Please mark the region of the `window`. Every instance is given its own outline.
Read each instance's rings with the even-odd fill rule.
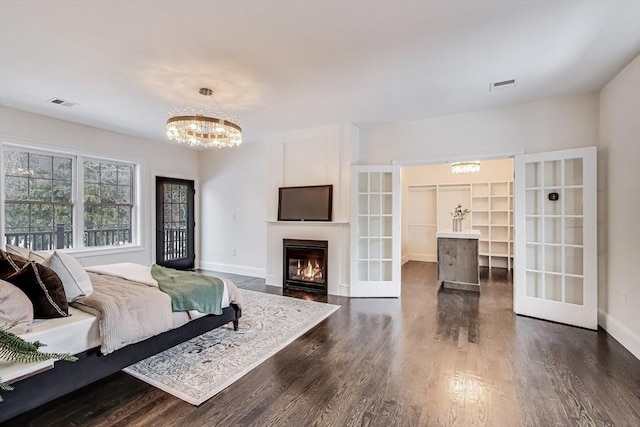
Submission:
[[[6,243],[37,249],[47,249],[55,247],[67,248],[72,246],[73,239],[72,230],[72,159],[68,158],[13,150],[5,150],[5,227]]]
[[[4,230],[6,243],[36,250],[45,250],[76,247],[116,246],[133,243],[135,171],[135,164],[47,152],[7,146],[4,151],[3,171],[4,175]],[[74,173],[77,165],[81,165],[81,173]],[[80,224],[74,224],[75,217]]]
[[[95,160],[85,160],[83,165],[84,177],[84,246],[99,246],[124,244],[132,242],[132,215],[133,205],[132,201],[133,185],[133,165]]]

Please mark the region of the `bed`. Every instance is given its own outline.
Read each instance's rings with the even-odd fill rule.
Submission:
[[[167,329],[148,337],[142,336],[129,343],[130,337],[125,337],[120,346],[106,346],[100,331],[104,334],[103,316],[84,304],[91,298],[81,298],[70,304],[68,309],[70,316],[58,318],[34,321],[30,331],[19,336],[29,341],[37,340],[47,344],[46,351],[70,353],[78,356],[78,361],[73,363],[48,361],[25,365],[0,362],[0,377],[13,383],[14,391],[1,393],[4,401],[0,403],[0,423],[119,371],[128,366],[206,332],[229,323],[237,330],[241,312],[241,296],[233,283],[223,279],[224,285],[220,315],[204,314],[192,310],[171,313],[171,325]],[[120,275],[110,276],[110,272],[123,270],[122,266],[112,265],[105,268],[99,266],[89,273],[92,282],[107,281],[117,283],[118,287],[126,286],[145,287],[145,285]],[[98,287],[94,296],[105,289]],[[145,281],[134,274],[132,278]],[[150,292],[163,293],[154,289]]]

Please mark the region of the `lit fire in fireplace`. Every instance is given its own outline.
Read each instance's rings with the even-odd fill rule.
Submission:
[[[323,275],[322,269],[316,260],[307,259],[307,263],[306,267],[302,266],[301,260],[297,260],[297,268],[296,277],[297,279],[312,280],[321,280]]]
[[[314,292],[327,295],[327,265],[328,241],[315,240],[283,239],[283,288],[286,290],[301,290],[307,292]]]

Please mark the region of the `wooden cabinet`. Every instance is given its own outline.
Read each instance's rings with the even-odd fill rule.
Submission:
[[[479,258],[478,245],[480,234],[477,230],[470,230],[466,232],[437,232],[438,262],[438,280],[447,288],[476,291],[480,291],[479,269],[478,256]]]

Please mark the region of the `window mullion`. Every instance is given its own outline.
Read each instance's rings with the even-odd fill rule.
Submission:
[[[0,154],[0,182],[4,190],[7,176],[11,176],[12,201],[6,199],[7,189],[0,196],[0,232],[5,233],[5,239],[23,233],[19,244],[38,250],[53,249],[58,223],[64,223],[67,231],[71,221],[72,240],[65,234],[64,248],[71,247],[80,250],[93,246],[112,246],[136,243],[138,234],[136,215],[138,199],[136,189],[140,178],[137,164],[70,153],[61,153],[27,147],[2,146]],[[7,148],[11,154],[11,165],[16,165],[16,173],[9,172],[7,166]],[[11,203],[11,222],[7,222],[7,202]],[[85,233],[94,238],[85,242]],[[85,184],[85,172],[90,179]],[[126,185],[130,190],[120,190]],[[85,206],[87,196],[89,204]],[[88,215],[87,224],[84,218]],[[85,230],[88,223],[89,229]]]
[[[74,247],[80,249],[84,248],[84,168],[84,159],[80,156],[76,156],[74,160],[76,164],[72,171],[75,175],[72,179],[73,190],[72,193],[73,219],[73,225]]]

